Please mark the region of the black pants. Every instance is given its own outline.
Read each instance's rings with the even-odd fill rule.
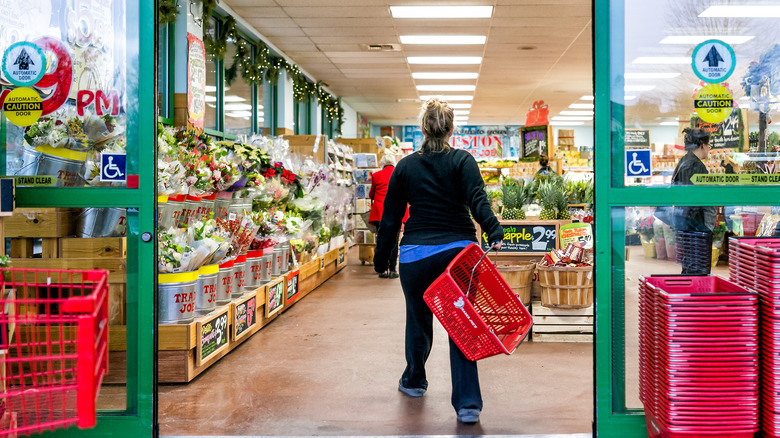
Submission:
[[[388,263],[388,267],[390,271],[396,271],[397,263],[398,262],[399,248],[398,238],[400,235],[400,230],[395,239],[395,244],[391,250],[389,257]],[[370,223],[378,228],[379,222],[375,221]],[[377,235],[378,237],[378,232]]]
[[[402,385],[412,388],[427,388],[428,384],[426,377],[425,364],[431,350],[433,338],[433,314],[423,299],[423,294],[428,287],[444,270],[461,249],[455,248],[412,263],[400,263],[400,279],[406,302],[405,350],[407,365],[402,376]],[[483,409],[476,362],[468,360],[454,342],[449,339],[452,392],[451,402],[456,411],[463,408]]]

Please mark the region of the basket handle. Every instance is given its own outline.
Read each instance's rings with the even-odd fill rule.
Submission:
[[[471,271],[469,285],[466,291],[466,298],[469,299],[470,289],[473,281],[473,277],[476,269],[482,261],[489,253],[492,248],[488,248],[488,251],[485,252],[474,266]],[[495,249],[495,260],[494,265],[498,265],[497,264],[498,249]]]

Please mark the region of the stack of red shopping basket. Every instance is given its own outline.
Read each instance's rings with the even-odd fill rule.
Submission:
[[[780,437],[780,238],[731,238],[730,243],[730,275],[746,287],[757,291],[760,298],[761,333],[760,346],[761,372],[761,428],[763,437]]]
[[[644,402],[649,436],[663,438],[702,436],[712,437],[751,438],[758,429],[759,416],[758,411],[759,394],[758,379],[758,295],[720,277],[710,276],[649,276],[640,278],[640,326],[639,341],[640,363],[640,399]]]

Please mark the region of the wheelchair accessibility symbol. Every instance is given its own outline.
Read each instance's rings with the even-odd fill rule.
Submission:
[[[100,180],[104,182],[121,182],[126,181],[126,154],[122,153],[109,153],[105,152],[101,154],[101,169]]]
[[[648,149],[633,149],[625,151],[626,173],[626,177],[648,177],[652,176],[651,161],[651,151]]]

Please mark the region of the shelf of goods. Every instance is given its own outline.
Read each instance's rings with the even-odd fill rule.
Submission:
[[[317,136],[250,137],[245,143],[218,141],[191,131],[166,128],[160,131],[158,193],[165,193],[158,200],[158,261],[159,381],[187,383],[346,265],[345,233],[352,210],[351,198],[354,189],[340,183],[343,178],[326,166],[328,139]]]
[[[376,237],[375,233],[371,231],[367,221],[371,208],[371,200],[369,197],[372,181],[371,174],[379,170],[377,160],[377,155],[374,153],[355,153],[355,160],[356,168],[354,172],[354,178],[356,182],[355,214],[354,217],[356,222],[355,241],[359,248],[359,258],[362,264],[373,262],[373,255],[376,241]]]

